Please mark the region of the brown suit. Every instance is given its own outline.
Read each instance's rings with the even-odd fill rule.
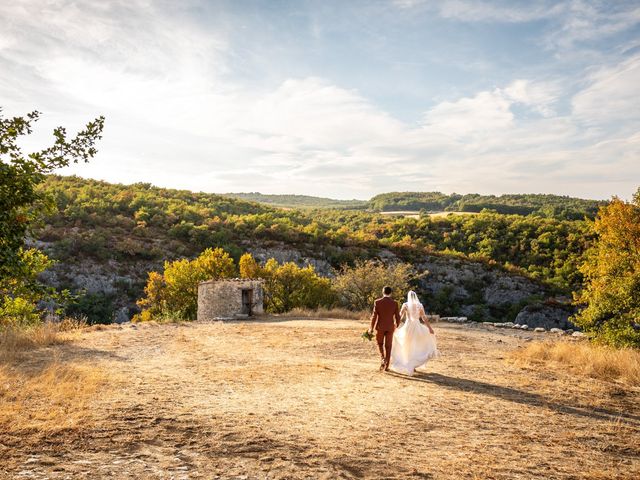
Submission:
[[[397,302],[390,297],[386,296],[375,300],[371,320],[371,328],[376,328],[376,338],[381,357],[383,357],[384,366],[388,367],[390,359],[392,345],[393,335],[395,328],[400,322],[400,315]]]

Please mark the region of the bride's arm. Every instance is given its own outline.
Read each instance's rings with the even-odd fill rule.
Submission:
[[[433,334],[434,334],[434,332],[427,317],[423,307],[422,307],[420,312],[420,316],[424,322],[424,323],[428,328],[430,333]]]
[[[407,312],[407,307],[406,303],[404,303],[401,308],[399,314],[401,322],[404,322],[403,318],[406,316]]]

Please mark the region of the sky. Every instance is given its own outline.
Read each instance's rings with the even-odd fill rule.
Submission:
[[[155,1],[151,0],[17,0],[0,2],[0,106],[4,117],[19,116],[36,109],[43,113],[35,131],[23,144],[27,151],[49,145],[53,128],[61,124],[74,131],[101,114],[107,119],[98,154],[89,164],[74,165],[56,172],[122,183],[148,182],[159,186],[209,192],[293,193],[338,198],[366,198],[388,191],[440,191],[446,193],[548,193],[602,199],[615,195],[627,199],[640,187],[640,1],[318,0],[221,0]]]

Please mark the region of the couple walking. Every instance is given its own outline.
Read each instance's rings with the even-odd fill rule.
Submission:
[[[391,287],[386,286],[383,290],[383,297],[375,300],[371,320],[370,333],[376,332],[376,339],[381,357],[381,363],[380,370],[391,370],[408,375],[413,375],[415,369],[437,355],[437,350],[435,334],[428,320],[423,307],[414,291],[409,291],[406,303],[399,309],[396,301],[391,297],[392,291]]]

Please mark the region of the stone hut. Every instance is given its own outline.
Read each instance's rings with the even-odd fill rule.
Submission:
[[[201,282],[198,286],[198,301],[197,320],[205,320],[242,318],[263,314],[263,279],[222,279]]]

